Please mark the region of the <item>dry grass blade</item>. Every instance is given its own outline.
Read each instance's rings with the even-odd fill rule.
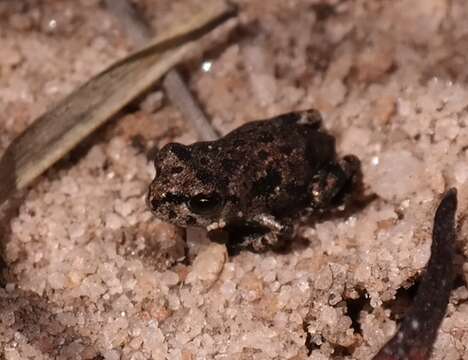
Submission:
[[[174,29],[167,34],[159,37],[146,47],[117,62],[73,92],[54,108],[40,117],[22,134],[11,143],[0,161],[0,205],[16,191],[25,187],[67,153],[84,138],[161,78],[166,72],[196,49],[198,39],[235,14],[234,8],[224,4],[219,4],[194,17],[191,21]]]

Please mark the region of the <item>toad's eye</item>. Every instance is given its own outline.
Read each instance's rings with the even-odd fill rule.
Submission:
[[[187,205],[192,212],[201,215],[210,215],[215,213],[219,211],[223,205],[223,199],[219,194],[215,193],[208,194],[199,194],[191,198],[187,203]]]

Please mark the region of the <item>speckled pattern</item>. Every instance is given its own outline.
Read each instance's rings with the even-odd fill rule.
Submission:
[[[441,194],[450,186],[458,187],[459,232],[455,262],[456,279],[447,312],[439,331],[432,359],[454,360],[468,358],[468,262],[468,224],[463,220],[468,210],[468,112],[467,8],[464,0],[396,0],[391,2],[322,0],[238,0],[241,26],[226,46],[220,46],[184,67],[189,83],[218,130],[224,134],[251,119],[260,119],[299,109],[317,108],[323,116],[325,129],[337,138],[337,154],[354,154],[361,159],[365,194],[376,194],[373,201],[336,217],[326,217],[299,229],[306,242],[296,243],[287,254],[242,252],[229,258],[223,245],[209,243],[201,233],[185,244],[183,231],[154,219],[145,204],[146,190],[155,173],[147,154],[152,147],[172,142],[191,143],[197,139],[175,109],[148,100],[135,104],[47,173],[2,211],[0,236],[8,269],[4,274],[6,285],[0,292],[0,346],[6,359],[247,359],[370,359],[392,335],[413,297],[415,286],[429,258],[433,216]],[[0,146],[1,150],[37,116],[85,80],[130,50],[131,45],[98,0],[0,1]],[[138,2],[158,31],[207,4],[203,0]]]
[[[350,154],[339,161],[336,156],[334,138],[321,129],[321,116],[315,109],[278,115],[272,118],[249,122],[217,140],[186,145],[175,143],[168,144],[159,151],[155,159],[156,176],[149,188],[148,203],[154,215],[159,219],[181,226],[197,226],[211,230],[221,228],[226,229],[230,228],[227,246],[231,253],[244,249],[260,252],[283,248],[289,244],[296,234],[295,228],[301,217],[333,209],[342,203],[342,199],[358,188],[359,170],[359,160]],[[251,231],[244,229],[245,236],[239,236],[243,227],[251,227]]]

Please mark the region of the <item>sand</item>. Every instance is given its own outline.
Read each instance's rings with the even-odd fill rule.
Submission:
[[[197,136],[180,114],[157,93],[134,104],[2,209],[1,239],[8,268],[5,272],[6,286],[0,290],[0,348],[4,359],[181,359],[370,359],[392,334],[414,294],[415,285],[429,257],[432,220],[440,194],[450,186],[458,187],[461,221],[468,211],[468,58],[468,8],[463,0],[340,1],[336,0],[239,0],[241,27],[227,44],[208,53],[201,62],[188,63],[184,67],[190,86],[222,134],[248,121],[298,109],[315,107],[323,113],[325,127],[336,136],[340,155],[352,153],[362,159],[365,193],[378,196],[363,208],[302,227],[301,233],[308,242],[295,244],[287,254],[244,252],[229,258],[223,245],[211,244],[201,232],[186,245],[184,231],[154,219],[145,204],[145,191],[155,172],[148,151],[169,141],[194,142]],[[114,18],[95,0],[0,1],[0,150],[38,116],[81,83],[133,48]],[[435,344],[433,359],[468,359],[468,225],[460,221],[456,280],[448,311]],[[157,32],[200,9],[205,1],[135,1],[144,10]]]

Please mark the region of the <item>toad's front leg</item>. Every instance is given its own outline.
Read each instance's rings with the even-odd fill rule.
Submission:
[[[294,235],[294,227],[290,221],[278,221],[274,216],[267,214],[258,214],[253,219],[253,221],[266,231],[252,240],[249,246],[254,252],[264,252],[268,250],[279,250],[284,248],[291,240]]]
[[[224,229],[229,235],[226,244],[229,254],[233,255],[238,253],[242,250],[249,250],[254,252],[261,253],[270,250],[274,250],[278,251],[284,249],[294,235],[295,229],[291,221],[279,221],[270,215],[261,213],[247,221],[230,222]],[[216,237],[211,238],[216,241]]]

